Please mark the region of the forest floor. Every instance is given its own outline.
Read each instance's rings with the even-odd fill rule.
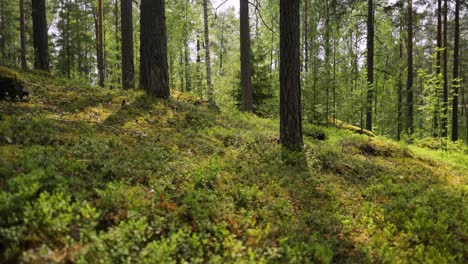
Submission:
[[[280,122],[234,111],[218,112],[209,109],[193,96],[177,93],[169,100],[154,99],[139,91],[112,90],[84,86],[76,82],[43,74],[22,73],[31,93],[29,102],[0,102],[0,262],[147,263],[372,263],[468,263],[468,149],[460,145],[452,145],[445,151],[422,147],[438,143],[409,145],[378,137],[373,138],[332,127],[304,126],[305,148],[304,155],[286,157],[278,143]],[[326,134],[326,140],[313,139],[322,133]]]

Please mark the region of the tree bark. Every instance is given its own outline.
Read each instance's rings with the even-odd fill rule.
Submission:
[[[246,112],[253,112],[253,95],[251,77],[251,64],[250,35],[249,12],[249,5],[248,0],[240,0],[240,22],[241,62],[241,75],[242,97],[242,110]]]
[[[413,104],[413,15],[412,0],[408,0],[407,11],[407,36],[408,40],[407,47],[407,71],[406,94],[406,106],[407,110],[406,127],[406,131],[409,136],[413,135],[414,131],[414,116],[413,111],[414,113]]]
[[[460,0],[455,0],[455,21],[454,44],[454,51],[453,74],[453,88],[454,92],[452,104],[452,136],[451,134],[452,141],[457,141],[459,136],[458,133],[458,105],[460,80],[459,71],[459,50],[460,28]]]
[[[437,17],[437,40],[436,63],[436,73],[438,77],[441,71],[441,60],[442,38],[442,0],[438,0]],[[437,83],[436,92],[436,103],[434,113],[434,136],[438,136],[439,123],[440,103],[440,82]]]
[[[373,73],[374,61],[374,7],[373,0],[368,0],[368,6],[367,29],[367,86],[368,84],[366,111],[366,129],[372,132],[372,109],[374,93],[374,77]]]
[[[210,49],[209,26],[208,2],[210,0],[203,0],[204,23],[205,47],[205,55],[206,75],[208,99],[208,100],[211,106],[215,106],[214,94],[214,90],[212,82],[211,60]]]
[[[33,36],[34,48],[35,60],[34,65],[35,69],[46,71],[49,71],[49,61],[48,38],[48,34],[46,16],[46,7],[45,0],[32,0],[32,6],[33,28]]]
[[[103,5],[102,0],[98,0],[98,4],[97,25],[97,54],[98,72],[98,76],[99,80],[98,82],[99,86],[104,87],[105,76],[104,67],[104,55],[103,40],[104,42],[103,33]]]
[[[290,150],[297,151],[301,151],[303,147],[302,128],[301,98],[300,77],[300,0],[280,0],[280,137],[282,145]]]
[[[122,85],[123,89],[129,89],[134,88],[135,83],[134,76],[134,64],[133,41],[133,27],[132,4],[132,0],[121,0],[121,46],[122,68]]]
[[[19,2],[20,8],[20,32],[21,52],[21,66],[23,70],[27,70],[26,47],[25,24],[24,5],[24,0],[20,0]]]
[[[141,5],[141,14],[140,45],[140,87],[145,90],[151,95],[160,98],[166,99],[170,97],[169,80],[167,54],[167,40],[166,29],[165,6],[165,0],[142,0]]]
[[[444,15],[443,30],[443,43],[444,47],[443,54],[443,79],[444,83],[443,88],[443,104],[442,106],[443,114],[441,122],[442,130],[442,137],[447,137],[448,133],[448,104],[448,64],[447,51],[448,47],[447,43],[448,25],[448,11],[447,0],[444,0],[443,17]]]

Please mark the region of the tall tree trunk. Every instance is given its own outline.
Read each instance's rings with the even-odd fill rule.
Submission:
[[[185,85],[186,85],[185,89],[186,91],[190,91],[192,86],[191,82],[190,65],[190,54],[189,39],[188,16],[188,8],[189,0],[185,0],[185,13],[184,34],[184,62],[185,72],[184,70],[185,76]]]
[[[19,2],[20,6],[20,32],[21,52],[21,66],[23,70],[27,70],[26,48],[25,24],[24,5],[24,0],[20,0]]]
[[[121,46],[122,68],[122,87],[125,89],[129,89],[134,88],[135,83],[134,76],[134,64],[133,41],[133,27],[132,4],[132,0],[121,0]]]
[[[408,135],[413,135],[414,131],[414,119],[413,92],[414,94],[413,87],[413,15],[412,0],[408,0],[407,11],[407,36],[408,40],[407,47],[407,72],[406,95],[407,113],[406,126],[406,130]]]
[[[241,75],[242,97],[242,110],[248,112],[253,112],[253,95],[251,79],[251,61],[250,38],[249,9],[249,5],[248,0],[240,0],[240,22],[241,62]]]
[[[3,3],[7,0],[0,0],[1,2],[0,12],[1,12],[0,16],[1,22],[0,26],[1,32],[0,30],[1,38],[1,43],[2,57],[2,61],[4,64],[6,59],[5,42],[5,3]]]
[[[403,112],[402,110],[403,106],[403,79],[402,81],[403,75],[403,40],[402,35],[403,31],[402,26],[400,23],[399,50],[399,71],[398,86],[398,90],[397,94],[398,98],[397,107],[397,140],[400,141],[402,132],[403,122],[402,118]]]
[[[458,141],[458,104],[460,80],[459,71],[459,49],[460,27],[460,0],[455,0],[455,22],[454,45],[454,51],[453,74],[453,88],[454,92],[452,104],[452,141]]]
[[[210,43],[209,32],[209,22],[208,5],[208,1],[210,0],[203,0],[204,23],[205,47],[205,54],[206,74],[207,88],[208,96],[208,100],[210,104],[210,105],[215,106],[214,94],[214,90],[212,82],[211,69]]]
[[[441,70],[441,60],[442,38],[442,0],[438,0],[437,17],[437,40],[436,63],[436,72],[437,76],[440,74]],[[439,82],[437,83],[436,92],[436,103],[434,113],[434,136],[438,136],[439,123],[440,105],[440,87],[441,83]]]
[[[280,0],[280,137],[282,145],[291,150],[296,151],[301,151],[303,146],[302,129],[301,97],[300,78],[300,0]]]
[[[442,130],[442,137],[447,137],[448,133],[447,131],[448,129],[448,62],[447,53],[448,45],[447,41],[448,27],[448,11],[447,0],[444,0],[443,17],[444,15],[443,32],[443,43],[444,47],[443,54],[443,79],[444,83],[443,88],[443,104],[442,106],[443,114],[441,122]]]
[[[98,0],[97,26],[97,54],[98,72],[98,76],[99,80],[98,82],[99,86],[104,87],[105,76],[104,65],[104,49],[103,44],[104,40],[103,33],[103,5],[102,0]]]
[[[309,37],[308,32],[308,4],[309,0],[305,0],[304,2],[303,21],[303,36],[304,56],[304,71],[307,73],[309,70],[309,45],[308,41]]]
[[[167,54],[167,40],[165,14],[165,0],[142,0],[141,5],[141,16],[140,23],[141,27],[140,32],[140,87],[145,90],[151,95],[160,98],[169,98],[170,94]]]
[[[49,71],[49,60],[48,39],[48,35],[46,15],[46,7],[45,0],[33,0],[32,3],[33,30],[33,34],[34,50],[35,57],[34,68],[40,70]]]
[[[114,0],[114,26],[115,34],[114,34],[116,46],[115,48],[116,56],[116,61],[113,65],[113,71],[115,71],[115,73],[120,66],[121,69],[121,65],[117,62],[121,61],[120,54],[121,56],[121,50],[122,50],[119,45],[121,41],[119,39],[119,24],[121,24],[119,20],[121,16],[121,12],[119,9],[119,1],[122,1],[120,0]],[[116,74],[117,81],[117,85],[121,83],[121,77],[121,73],[120,76]],[[119,15],[120,12],[120,17]]]
[[[202,89],[202,79],[200,66],[201,64],[201,43],[199,34],[197,32],[196,49],[196,75],[197,81],[196,79],[197,85],[197,89],[200,90]]]
[[[368,0],[368,6],[367,29],[367,85],[368,85],[366,109],[366,129],[372,131],[372,108],[374,92],[374,76],[373,72],[374,64],[374,9],[373,0]]]

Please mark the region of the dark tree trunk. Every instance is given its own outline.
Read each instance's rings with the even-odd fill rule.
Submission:
[[[34,51],[35,57],[34,68],[40,70],[49,71],[49,62],[48,39],[48,34],[46,16],[46,9],[45,0],[32,0],[32,6],[33,28],[33,33]]]
[[[133,27],[132,4],[132,0],[121,0],[121,37],[122,75],[122,85],[124,89],[129,89],[134,88],[135,83],[134,78],[134,64],[133,41]]]
[[[441,122],[442,130],[442,137],[447,137],[448,133],[447,131],[448,125],[448,67],[447,50],[448,46],[447,43],[448,17],[448,13],[447,0],[444,0],[443,17],[444,15],[443,30],[443,43],[444,47],[443,54],[443,83],[444,81],[443,88],[443,104],[442,106],[443,114]]]
[[[0,9],[1,15],[0,17],[1,21],[0,27],[1,31],[0,30],[1,38],[1,43],[2,57],[2,61],[4,64],[6,59],[5,42],[5,5],[4,1],[6,0],[1,0],[1,5]]]
[[[27,70],[26,48],[25,24],[24,5],[24,0],[20,0],[19,5],[20,3],[20,32],[21,52],[21,66],[23,70]]]
[[[204,23],[205,48],[205,55],[206,77],[207,84],[208,100],[210,104],[210,105],[215,106],[214,94],[214,90],[212,82],[211,73],[211,60],[210,49],[209,26],[208,4],[208,0],[203,0]]]
[[[368,6],[367,29],[367,86],[368,84],[366,111],[366,129],[372,132],[372,108],[374,92],[374,77],[373,73],[374,61],[374,13],[373,0],[368,0]]]
[[[398,95],[397,110],[397,140],[399,141],[401,140],[401,136],[403,124],[402,116],[403,114],[402,108],[403,104],[403,79],[402,81],[403,75],[403,51],[402,26],[400,23],[400,29],[399,50],[399,71],[398,88],[398,92],[397,97]]]
[[[302,129],[301,96],[300,79],[300,0],[280,0],[280,136],[282,145],[291,150],[296,151],[301,151],[303,146]]]
[[[303,22],[303,35],[304,55],[304,71],[307,73],[309,70],[309,47],[308,38],[309,40],[308,31],[308,4],[309,0],[305,0],[307,1],[304,1]]]
[[[441,60],[442,38],[442,0],[438,0],[437,17],[437,40],[436,63],[436,74],[439,75],[441,71]],[[434,136],[438,136],[439,123],[440,103],[440,83],[438,83],[436,89],[436,103],[434,113]]]
[[[103,44],[104,40],[103,33],[103,5],[102,0],[98,0],[98,4],[97,25],[96,30],[97,28],[96,36],[97,34],[97,54],[98,72],[98,76],[99,80],[98,82],[99,86],[104,87],[105,74],[104,67],[104,49]]]
[[[141,27],[140,32],[140,87],[145,90],[151,95],[160,98],[169,98],[170,94],[167,54],[166,17],[165,19],[165,0],[142,0],[141,5],[141,16],[140,23]]]
[[[240,21],[241,55],[241,75],[242,97],[242,110],[248,112],[253,112],[253,99],[251,77],[251,61],[250,38],[249,9],[249,5],[248,0],[240,0]]]
[[[413,15],[412,0],[408,0],[407,13],[408,17],[407,18],[407,36],[408,40],[407,47],[407,72],[406,95],[407,113],[406,124],[406,130],[408,135],[412,135],[414,132],[414,118],[413,93]]]
[[[459,49],[460,27],[460,0],[455,0],[455,15],[454,50],[453,74],[453,87],[454,93],[452,105],[452,141],[457,141],[459,136],[458,135],[458,101],[459,95],[458,97],[460,82],[459,77]]]

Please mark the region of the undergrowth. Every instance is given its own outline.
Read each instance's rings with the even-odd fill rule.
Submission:
[[[30,102],[0,103],[0,262],[145,263],[337,263],[462,263],[468,261],[467,150],[456,147],[444,150],[423,143],[413,146],[395,143],[383,138],[356,134],[347,129],[305,125],[305,153],[295,165],[284,161],[284,152],[279,145],[278,121],[232,111],[218,113],[198,104],[198,99],[186,94],[176,94],[168,101],[150,98],[140,91],[109,90],[86,86],[71,81],[33,73],[23,73],[30,92]]]

